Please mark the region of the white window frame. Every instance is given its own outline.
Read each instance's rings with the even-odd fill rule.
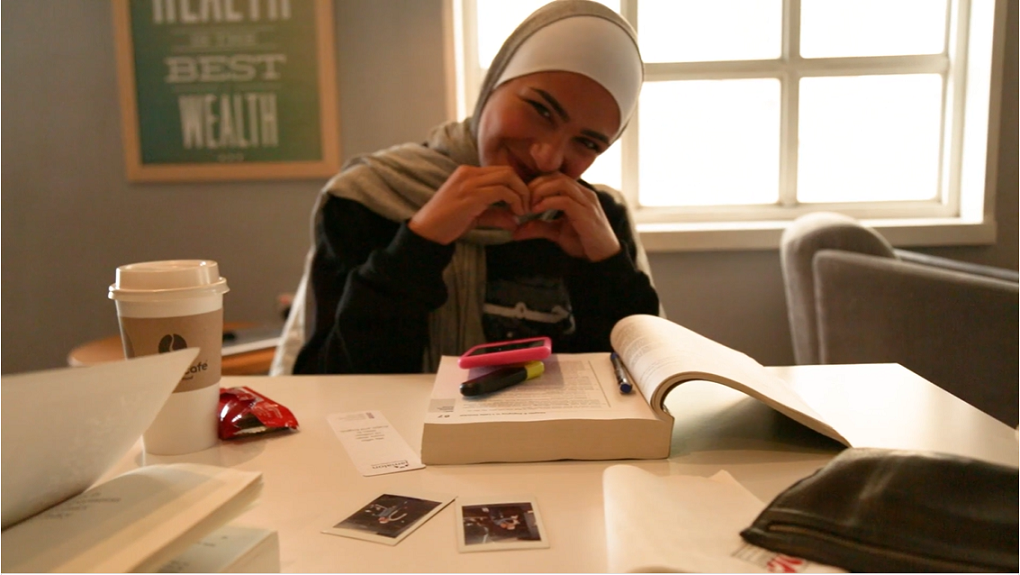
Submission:
[[[799,37],[789,31],[799,28],[799,1],[784,0],[784,27],[782,56],[779,60],[699,63],[646,63],[646,82],[682,79],[708,79],[766,77],[782,79],[782,105],[786,111],[797,109],[798,78],[822,73],[826,76],[901,72],[905,70],[943,74],[947,115],[939,199],[928,202],[904,202],[809,205],[795,205],[787,178],[796,172],[796,122],[784,122],[780,142],[785,152],[780,170],[780,204],[775,206],[637,207],[637,140],[640,127],[636,114],[620,142],[623,165],[623,193],[629,198],[643,245],[650,252],[755,249],[776,249],[781,235],[790,220],[809,211],[825,210],[846,213],[879,230],[895,246],[988,244],[996,241],[995,204],[1002,70],[1007,4],[1005,0],[949,0],[950,22],[946,55],[834,59],[799,59]],[[450,95],[448,107],[451,119],[469,115],[484,72],[479,65],[476,51],[465,47],[476,46],[475,0],[446,0],[448,31],[447,64]],[[632,23],[638,22],[635,0],[621,0],[621,13]]]

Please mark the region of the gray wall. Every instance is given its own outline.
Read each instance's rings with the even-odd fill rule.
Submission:
[[[78,343],[117,333],[115,307],[105,296],[117,265],[138,261],[174,258],[215,258],[232,289],[225,299],[226,320],[270,321],[277,317],[275,295],[294,290],[309,241],[307,217],[322,180],[192,184],[128,184],[124,176],[110,2],[98,0],[5,0],[2,4],[2,278],[2,373],[10,373],[64,366],[67,352]],[[345,157],[406,141],[420,140],[430,127],[446,119],[442,57],[442,0],[335,0],[342,148]],[[773,366],[793,362],[778,257],[774,250],[755,251],[651,254],[653,271],[670,318]],[[930,253],[1017,269],[1017,0],[1009,0],[1009,23],[998,180],[999,241],[995,246],[927,248]]]

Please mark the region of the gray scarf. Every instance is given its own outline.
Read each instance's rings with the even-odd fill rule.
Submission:
[[[329,196],[354,200],[391,221],[402,222],[412,217],[436,192],[460,164],[479,165],[477,148],[467,122],[454,122],[438,126],[429,136],[426,145],[405,144],[372,154],[354,158],[327,184],[316,209],[316,224],[321,216],[321,206]],[[442,355],[458,355],[470,347],[485,342],[481,316],[486,275],[484,246],[512,241],[510,231],[495,229],[475,229],[456,241],[454,257],[443,273],[448,293],[447,302],[429,316],[430,345],[423,359],[424,372],[435,372]]]

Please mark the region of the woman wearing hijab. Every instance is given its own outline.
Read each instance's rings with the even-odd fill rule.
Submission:
[[[579,180],[583,173],[621,134],[635,107],[644,71],[633,30],[617,13],[588,0],[557,0],[532,13],[508,38],[489,69],[472,117],[436,127],[423,144],[406,144],[351,160],[325,187],[314,212],[314,243],[273,367],[273,373],[399,373],[434,372],[442,355],[459,355],[478,343],[547,335],[559,353],[610,351],[609,332],[619,319],[637,313],[659,314],[659,302],[647,271],[647,262],[622,199]]]

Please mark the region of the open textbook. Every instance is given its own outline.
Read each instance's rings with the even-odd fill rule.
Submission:
[[[193,348],[86,367],[52,369],[2,377],[2,529],[82,492],[102,477],[134,444],[151,423],[198,353],[198,349]]]
[[[261,489],[261,474],[199,464],[177,463],[139,468],[116,477],[4,530],[2,534],[2,568],[4,572],[109,572],[154,571],[187,550],[192,545],[248,508],[256,499]]]
[[[668,458],[674,420],[663,405],[668,391],[687,381],[702,380],[723,384],[757,399],[798,422],[847,446],[851,443],[825,421],[788,384],[748,356],[665,319],[649,315],[633,315],[619,321],[612,331],[611,340],[639,393],[621,394],[608,353],[554,354],[547,359],[545,375],[487,396],[466,399],[459,392],[459,384],[482,373],[483,368],[462,370],[454,357],[444,357],[438,370],[425,419],[421,450],[423,464],[543,461],[565,459],[591,460]]]
[[[274,530],[234,524],[228,524],[211,533],[160,567],[158,571],[164,573],[278,573],[281,569],[278,532]]]
[[[46,571],[108,572],[145,570],[217,572],[250,569],[261,571],[279,570],[278,545],[275,531],[223,524],[253,504],[261,489],[261,474],[194,464],[156,465],[137,469],[96,485],[140,438],[197,354],[195,348],[86,367],[66,368],[2,376],[2,484],[3,521],[1,565],[3,572]]]
[[[836,568],[773,552],[744,542],[739,533],[753,522],[765,505],[724,470],[709,478],[683,475],[657,476],[631,465],[612,465],[603,472],[603,493],[607,551],[607,571],[611,573],[634,572],[780,572],[825,573],[844,572]]]

